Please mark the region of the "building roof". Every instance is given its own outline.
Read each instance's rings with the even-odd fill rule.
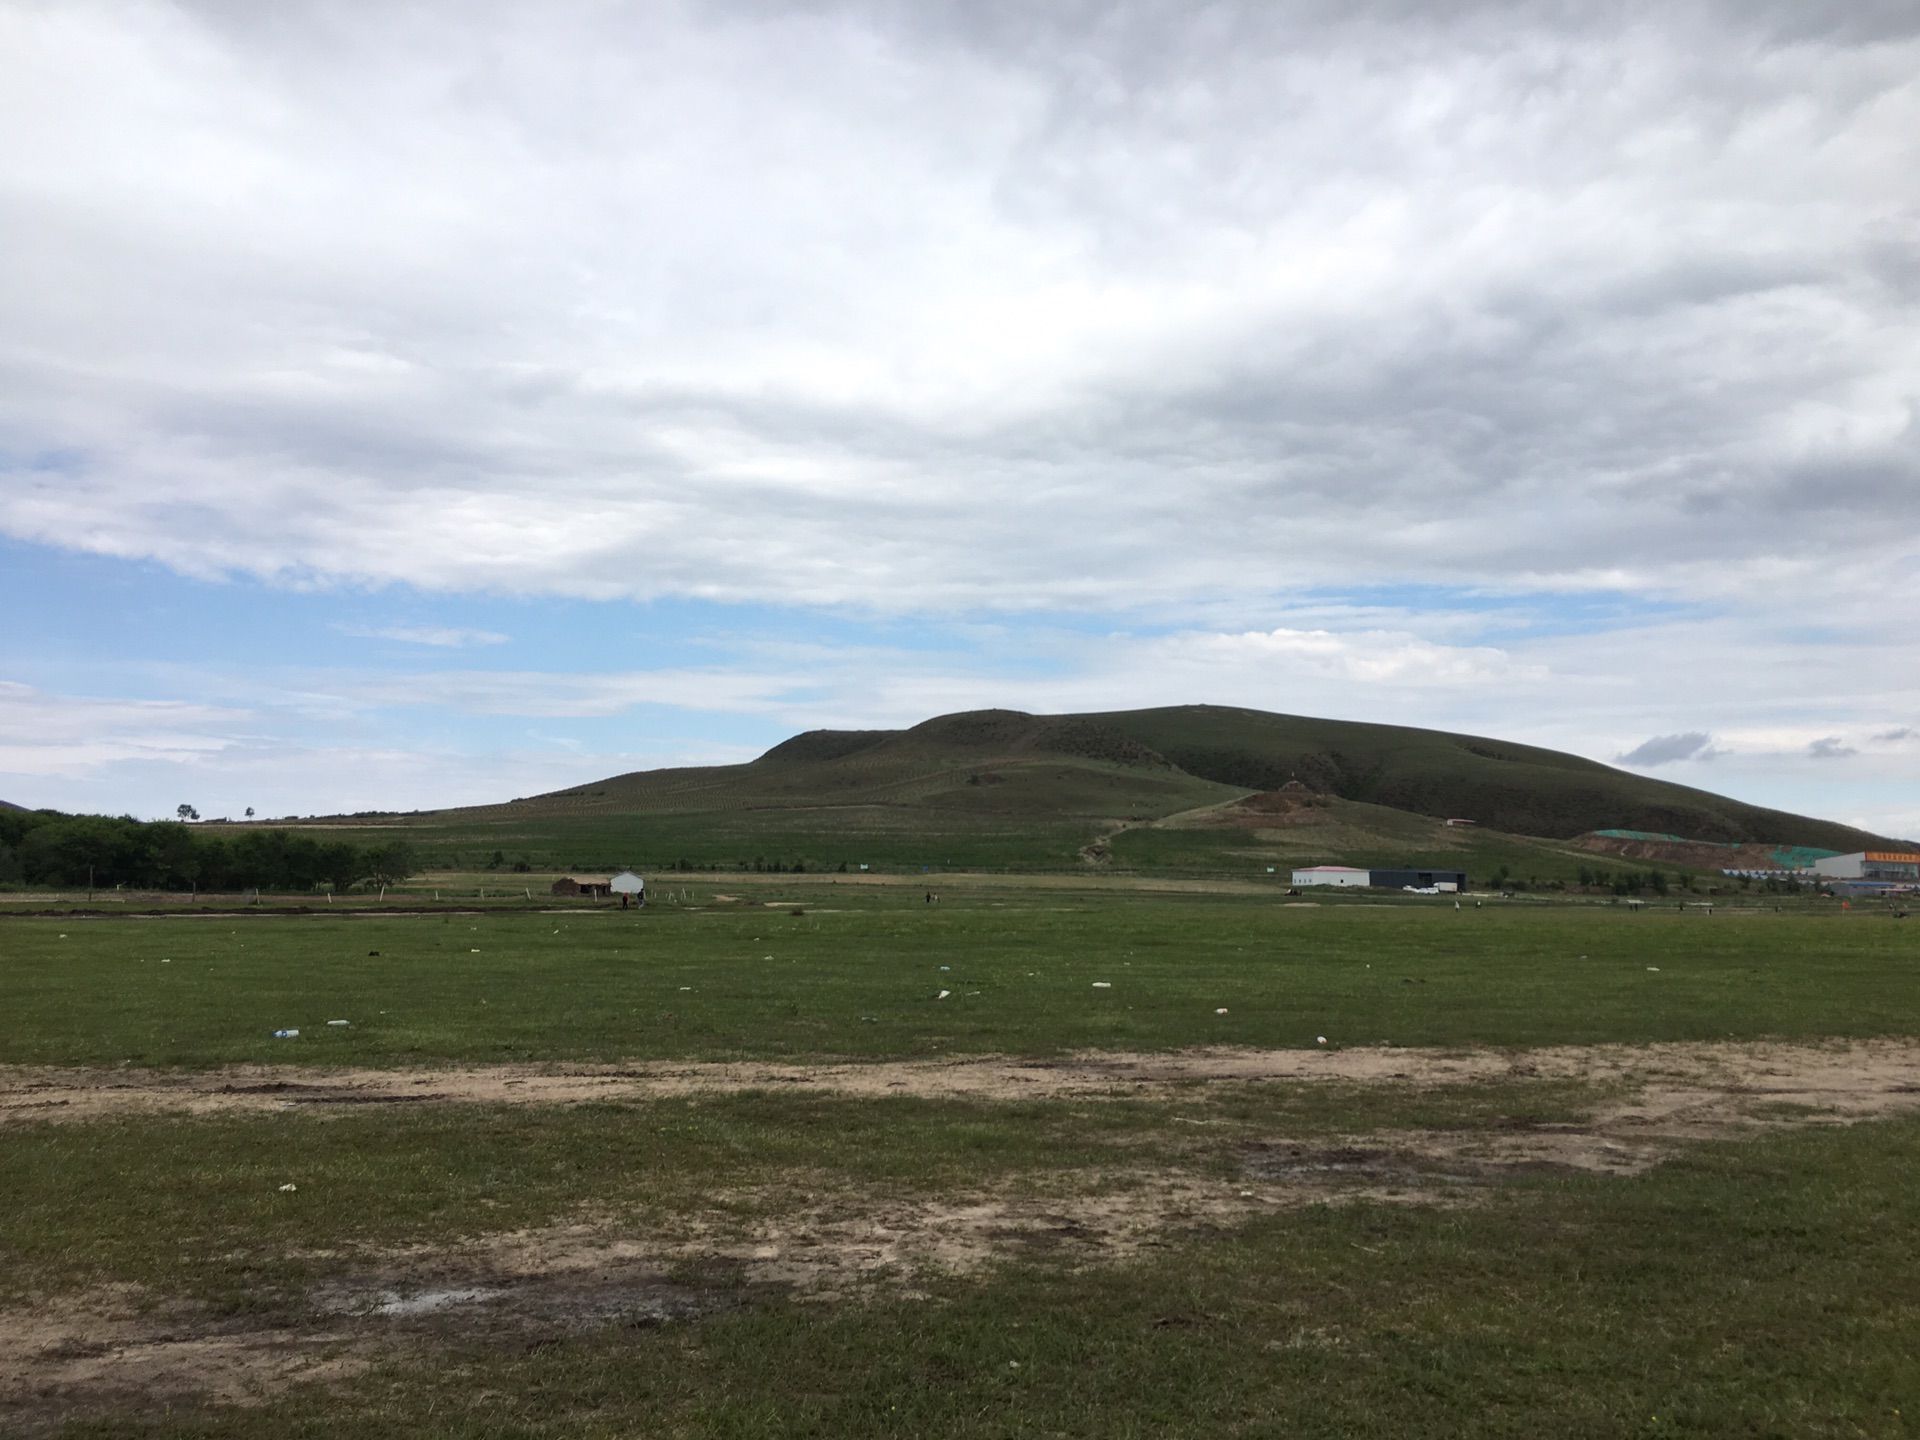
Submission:
[[[567,874],[555,879],[569,881],[579,885],[591,885],[606,886],[611,883],[611,876],[592,876]]]
[[[1294,867],[1296,873],[1369,873],[1365,868],[1335,865],[1319,865],[1310,867]]]

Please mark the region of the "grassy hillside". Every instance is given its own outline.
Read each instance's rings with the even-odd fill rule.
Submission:
[[[964,712],[898,731],[815,731],[792,737],[749,764],[636,772],[503,804],[376,820],[381,831],[403,825],[433,865],[527,864],[534,870],[707,866],[1043,869],[1094,863],[1125,869],[1255,873],[1299,863],[1451,865],[1484,880],[1503,866],[1516,877],[1569,878],[1591,857],[1564,843],[1595,828],[1636,828],[1720,840],[1860,849],[1880,840],[1840,825],[1766,810],[1537,747],[1428,730],[1198,706],[1053,717],[1006,711]],[[1258,799],[1295,780],[1320,797],[1311,807]],[[1444,826],[1449,815],[1477,821],[1470,830]]]
[[[1569,838],[1597,829],[1618,828],[1668,832],[1702,840],[1808,845],[1847,852],[1889,842],[1847,826],[1754,806],[1693,788],[1644,777],[1564,753],[1505,741],[1409,727],[1317,719],[1225,707],[1188,706],[1081,717],[1141,743],[1189,773],[1230,785],[1268,791],[1294,778],[1333,795],[1433,817],[1461,816],[1493,828],[1524,835]]]

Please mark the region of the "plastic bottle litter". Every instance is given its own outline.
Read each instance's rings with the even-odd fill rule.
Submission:
[[[333,1019],[326,1022],[329,1027],[344,1027],[349,1026],[351,1022],[345,1019]]]
[[[1092,988],[1111,988],[1111,982],[1092,982]]]
[[[300,1031],[296,1028],[289,1028],[285,1029],[279,1029],[272,1032],[272,1037],[278,1039],[298,1038]]]
[[[1219,1015],[1227,1015],[1229,1012],[1227,1008],[1223,1007],[1215,1008],[1214,1014]]]

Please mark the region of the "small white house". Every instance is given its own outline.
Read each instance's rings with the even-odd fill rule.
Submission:
[[[1292,884],[1296,887],[1323,885],[1364,888],[1369,885],[1371,874],[1369,870],[1343,866],[1323,865],[1311,867],[1294,869],[1292,873]]]

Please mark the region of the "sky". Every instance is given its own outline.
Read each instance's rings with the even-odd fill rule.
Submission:
[[[1710,0],[1588,6],[1560,0],[1140,0],[1136,3],[494,0],[0,0],[0,615],[0,800],[92,812],[292,815],[498,801],[638,768],[743,761],[802,728],[895,726],[986,705],[1050,712],[1201,702],[1467,731],[1545,745],[1756,802],[1920,836],[1920,9],[1907,0]]]

